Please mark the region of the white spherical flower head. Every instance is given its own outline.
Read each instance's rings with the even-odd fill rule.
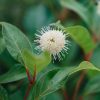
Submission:
[[[50,52],[51,54],[55,54],[58,53],[64,48],[65,44],[65,35],[62,35],[64,34],[60,31],[56,30],[50,30],[46,32],[40,37],[40,41],[38,42],[40,42],[40,46],[42,50],[46,50]]]
[[[43,51],[47,51],[50,52],[53,56],[56,61],[57,57],[58,57],[60,61],[62,58],[63,55],[64,57],[64,52],[67,52],[68,46],[68,42],[70,41],[66,40],[66,38],[68,34],[65,35],[63,30],[60,29],[56,27],[57,28],[49,26],[48,27],[42,28],[40,32],[40,35],[37,35],[36,33],[37,39],[38,40],[34,40],[40,45],[37,47]]]
[[[97,4],[97,14],[100,15],[100,1],[98,1]]]

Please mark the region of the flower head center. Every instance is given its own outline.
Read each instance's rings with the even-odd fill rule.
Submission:
[[[53,39],[54,38],[50,39],[50,42],[54,43],[56,41]]]

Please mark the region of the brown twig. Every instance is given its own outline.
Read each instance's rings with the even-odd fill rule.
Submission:
[[[62,23],[65,19],[66,21],[66,19],[69,15],[69,11],[68,10],[64,8],[65,9],[60,10],[62,11],[58,13],[57,17]]]
[[[67,92],[65,88],[62,88],[62,91],[64,96],[64,100],[69,100],[69,97]]]
[[[28,77],[29,83],[28,87],[26,91],[26,93],[24,97],[24,100],[27,100],[29,94],[31,89],[35,82],[36,76],[36,65],[34,68],[34,74],[31,79],[31,76],[27,67],[26,68],[26,72]]]
[[[27,89],[26,92],[25,97],[24,95],[24,100],[27,100],[29,93],[33,85],[31,84],[29,84]]]
[[[80,95],[79,100],[83,100],[83,97],[81,96]]]

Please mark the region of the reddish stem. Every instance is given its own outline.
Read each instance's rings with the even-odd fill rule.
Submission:
[[[24,95],[24,100],[27,100],[29,94],[33,84],[29,84],[27,89],[26,92],[25,97]]]
[[[81,96],[80,95],[79,100],[83,100],[83,97]]]
[[[27,67],[26,68],[26,72],[28,77],[29,83],[28,87],[26,91],[26,93],[24,97],[24,100],[27,100],[29,94],[31,89],[35,82],[36,78],[36,64],[34,68],[34,73],[31,79],[31,76]]]
[[[67,92],[65,88],[63,88],[62,91],[64,96],[64,100],[69,100],[69,98]]]
[[[34,67],[34,73],[32,81],[32,84],[34,84],[36,79],[36,64]]]
[[[83,71],[78,81],[73,95],[72,100],[76,100],[77,94],[83,81],[86,74],[86,71]],[[88,61],[89,61],[91,57],[93,52],[91,52],[87,54],[84,56],[84,58],[87,62]],[[82,96],[81,99],[82,100]]]
[[[32,81],[31,76],[27,67],[26,66],[26,71],[28,79],[30,83],[31,85],[32,83]]]
[[[90,52],[84,56],[84,60],[89,61],[91,59],[93,52],[92,50],[91,52]]]
[[[86,71],[83,71],[81,75],[79,80],[78,81],[75,89],[74,92],[72,99],[72,100],[76,100],[77,94],[79,90],[83,80],[86,74]],[[81,98],[82,98],[82,97],[81,96]]]

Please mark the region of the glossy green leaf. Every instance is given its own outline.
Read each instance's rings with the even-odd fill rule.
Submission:
[[[69,33],[71,38],[78,44],[79,44],[82,49],[83,49],[85,53],[88,53],[95,48],[95,44],[92,39],[92,38],[89,33],[87,29],[81,26],[71,26],[73,27],[68,27],[66,28],[66,32],[68,32]]]
[[[6,90],[1,86],[0,87],[0,100],[10,100],[8,98],[8,94]]]
[[[51,57],[50,53],[46,52],[43,53],[39,55],[33,54],[29,51],[28,50],[24,50],[22,54],[23,55],[24,63],[26,64],[26,68],[27,66],[30,70],[31,74],[33,74],[33,69],[35,65],[36,67],[36,71],[37,73],[44,69],[44,68],[48,66],[48,65],[51,61]]]
[[[54,76],[54,77],[48,80],[47,73],[46,76],[41,78],[38,82],[39,83],[35,83],[37,84],[33,87],[33,91],[34,91],[32,95],[31,93],[31,98],[36,98],[34,100],[40,99],[46,96],[47,95],[48,95],[56,91],[62,87],[71,75],[79,71],[84,69],[88,69],[93,70],[100,71],[100,69],[99,69],[95,67],[89,62],[85,61],[83,62],[77,67],[66,67],[59,70]],[[37,92],[38,89],[39,92]]]
[[[83,19],[89,26],[90,20],[90,14],[89,16],[90,13],[87,8],[80,3],[74,0],[60,0],[60,2],[62,6],[74,11],[75,12],[78,14],[79,14],[79,16],[83,18]]]
[[[23,49],[27,49],[31,51],[32,51],[32,47],[31,44],[28,39],[19,29],[12,25],[4,22],[0,22],[0,23],[2,26],[2,34],[6,44],[6,46],[10,54],[17,60],[21,60],[22,55],[22,51]]]
[[[82,62],[78,67],[67,67],[61,70],[55,75],[51,81],[49,86],[51,87],[55,87],[56,89],[54,89],[54,90],[58,89],[60,85],[61,83],[62,85],[62,83],[65,78],[69,78],[69,76],[79,71],[84,69],[88,69],[93,70],[100,71],[100,69],[99,69],[95,67],[93,67],[95,66],[90,63],[86,61]],[[57,87],[58,84],[58,88]]]
[[[26,72],[24,67],[18,66],[13,66],[8,72],[2,75],[0,75],[0,84],[12,82],[17,81],[26,77]]]
[[[51,57],[49,53],[46,52],[39,55],[37,55],[33,54],[32,47],[32,46],[29,40],[28,39],[19,29],[12,25],[4,22],[0,23],[2,26],[2,33],[6,43],[7,48],[10,54],[16,59],[21,61],[22,63],[22,59],[26,68],[27,67],[28,67],[30,72],[31,72],[32,75],[34,72],[34,67],[36,64],[37,68],[37,70],[36,68],[37,72],[38,72],[48,65],[51,61]]]

